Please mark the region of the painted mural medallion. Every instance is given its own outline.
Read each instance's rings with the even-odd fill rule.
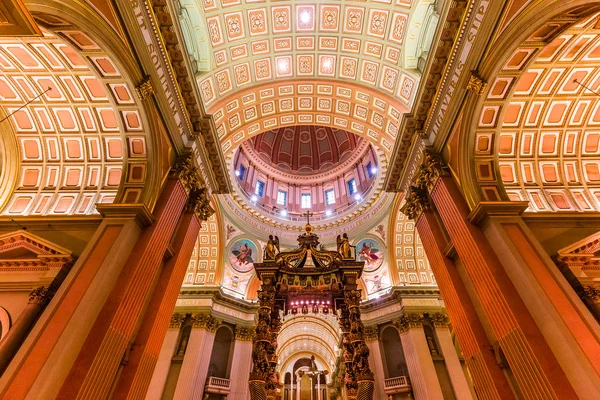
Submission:
[[[364,238],[357,243],[356,248],[357,260],[365,262],[364,271],[367,272],[372,272],[377,270],[382,264],[384,260],[384,252],[385,252],[383,244],[377,239],[371,238]]]
[[[258,257],[258,252],[254,243],[249,240],[242,239],[236,241],[232,246],[229,255],[229,262],[236,271],[244,273],[253,270],[253,264]]]

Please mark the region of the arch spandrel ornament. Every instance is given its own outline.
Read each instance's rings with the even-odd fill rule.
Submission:
[[[294,250],[276,253],[261,263],[254,264],[257,275],[262,282],[261,289],[258,293],[260,307],[256,334],[253,344],[253,368],[250,375],[250,391],[252,399],[274,399],[279,382],[276,375],[277,357],[277,339],[281,326],[281,315],[288,313],[308,312],[308,307],[316,307],[324,312],[337,314],[342,333],[346,370],[344,379],[349,399],[373,399],[374,379],[368,363],[369,350],[365,343],[364,327],[360,317],[359,305],[362,295],[358,284],[365,262],[355,260],[355,251],[349,244],[349,240],[346,235],[338,239],[338,251],[330,251],[319,245],[319,238],[313,231],[312,226],[308,223],[303,234],[298,237],[298,247]]]

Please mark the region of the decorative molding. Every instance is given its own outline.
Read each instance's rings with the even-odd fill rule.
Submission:
[[[450,175],[450,171],[448,167],[442,159],[440,155],[429,152],[426,152],[422,163],[417,172],[415,180],[416,186],[431,191],[441,176],[446,176]]]
[[[158,35],[162,44],[164,45],[170,66],[175,73],[175,80],[182,97],[194,135],[200,139],[198,143],[206,148],[206,155],[211,165],[209,169],[214,177],[217,185],[217,193],[229,193],[231,189],[226,170],[215,125],[211,118],[206,116],[198,100],[193,74],[184,60],[188,57],[185,43],[180,43],[176,30],[178,25],[173,22],[179,19],[172,16],[166,2],[162,0],[150,0],[151,6],[148,10],[153,16],[158,25]]]
[[[471,71],[471,76],[470,74],[469,80],[466,87],[467,90],[479,96],[482,95],[486,88],[488,83],[482,78],[478,75],[477,71]]]
[[[423,130],[435,101],[438,101],[440,87],[446,77],[444,71],[452,58],[458,43],[463,39],[464,35],[457,35],[461,29],[461,23],[468,4],[466,0],[453,1],[444,21],[440,21],[441,31],[440,38],[435,49],[431,49],[430,64],[424,76],[424,80],[421,84],[421,90],[415,102],[414,112],[404,118],[393,152],[394,156],[390,161],[390,166],[388,176],[386,180],[386,191],[395,192],[402,190],[398,186],[405,167],[407,158],[417,131]]]
[[[221,324],[221,322],[215,318],[210,315],[210,313],[191,313],[192,327],[195,329],[204,329],[212,333],[216,332],[216,331]]]
[[[529,201],[501,201],[499,202],[479,202],[467,217],[468,221],[476,225],[480,224],[490,217],[517,217],[522,215],[529,205]]]
[[[142,229],[154,223],[154,217],[146,205],[142,204],[103,204],[99,203],[95,205],[97,210],[104,218],[113,218],[134,219]]]
[[[42,33],[36,23],[23,3],[22,0],[5,0],[0,3],[0,36],[18,37],[21,36],[42,36]]]

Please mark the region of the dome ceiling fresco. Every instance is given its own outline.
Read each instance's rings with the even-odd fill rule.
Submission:
[[[353,153],[360,148],[363,141],[360,137],[342,130],[327,127],[307,126],[294,126],[296,127],[281,128],[263,133],[251,139],[248,148],[248,153],[253,152],[266,162],[281,170],[307,174],[328,171],[352,157]]]

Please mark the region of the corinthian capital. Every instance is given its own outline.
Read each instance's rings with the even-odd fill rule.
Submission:
[[[253,327],[236,327],[235,332],[235,340],[242,341],[252,341],[254,336],[255,330]]]
[[[431,209],[426,189],[414,186],[411,186],[408,196],[406,198],[405,203],[401,209],[401,212],[405,214],[409,219],[416,220],[422,213]]]
[[[178,313],[174,313],[171,318],[169,325],[169,328],[175,329],[176,328],[177,329],[181,327],[185,319],[185,315]]]
[[[198,171],[193,162],[192,155],[186,157],[179,160],[174,164],[169,173],[171,177],[179,179],[182,184],[187,192],[189,193],[197,188],[201,187],[201,181],[198,175]]]
[[[29,301],[27,301],[31,304],[39,304],[45,306],[49,303],[55,293],[45,286],[41,286],[34,289],[30,292]]]
[[[423,314],[415,313],[405,313],[398,319],[392,322],[401,333],[407,332],[411,328],[415,328],[422,327],[423,318]]]
[[[195,213],[200,220],[205,221],[213,215],[215,211],[210,204],[210,201],[208,191],[205,187],[198,187],[192,189],[189,196],[188,203],[188,211]]]
[[[438,328],[447,327],[449,323],[449,319],[447,315],[442,313],[433,313],[435,314],[430,314],[430,317],[434,327]]]
[[[439,177],[449,175],[449,171],[448,167],[441,158],[441,156],[432,154],[428,152],[425,155],[424,160],[417,173],[416,182],[416,186],[430,191],[435,185]]]
[[[370,342],[375,341],[377,341],[379,337],[379,330],[377,326],[376,325],[374,326],[365,326],[364,329],[364,336],[365,340]]]

